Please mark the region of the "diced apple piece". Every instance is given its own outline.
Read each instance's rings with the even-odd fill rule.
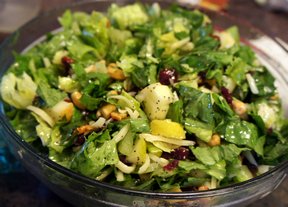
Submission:
[[[72,117],[73,113],[74,107],[73,103],[64,101],[61,101],[56,104],[56,105],[46,111],[52,116],[52,117],[56,122],[60,120],[64,117],[65,117],[67,121],[70,121]]]
[[[169,103],[170,105],[173,101],[174,96],[172,92],[168,86],[160,84],[161,83],[154,83],[144,88],[136,97],[137,101],[143,102],[144,108],[145,113],[146,113],[150,120],[157,119],[162,120],[160,119],[165,119],[166,116],[169,108]]]
[[[150,124],[151,134],[155,135],[159,135],[165,137],[179,139],[185,139],[185,132],[182,125],[176,122],[174,122],[168,119],[164,119],[166,120],[152,120]]]

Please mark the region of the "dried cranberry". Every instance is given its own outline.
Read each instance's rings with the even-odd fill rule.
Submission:
[[[123,155],[120,155],[119,157],[120,161],[129,166],[130,165],[132,164],[127,160],[127,156]]]
[[[227,103],[231,105],[232,104],[232,100],[233,100],[232,96],[227,88],[223,87],[221,87],[221,92],[223,96],[227,102]]]
[[[178,74],[176,70],[174,69],[164,69],[159,72],[159,82],[164,85],[169,85],[174,83],[178,81]]]
[[[180,147],[175,149],[170,153],[166,153],[165,151],[162,155],[163,158],[168,159],[184,160],[187,159],[190,153],[189,149],[188,149],[184,147]]]
[[[166,169],[164,170],[170,171],[174,169],[178,166],[179,161],[178,160],[174,160],[162,168]]]
[[[75,61],[71,58],[67,56],[63,56],[65,57],[62,57],[61,61],[66,71],[66,72],[70,72],[69,71],[71,68],[71,64],[75,63],[73,62]]]
[[[180,160],[184,160],[188,158],[186,157],[188,157],[190,153],[189,149],[188,149],[184,147],[180,147],[176,149],[172,152],[174,155],[175,159]]]
[[[273,132],[273,129],[274,128],[270,127],[267,129],[267,132],[270,136]]]
[[[80,134],[74,142],[75,147],[76,146],[80,146],[84,144],[86,140],[84,135],[82,133],[81,136]]]

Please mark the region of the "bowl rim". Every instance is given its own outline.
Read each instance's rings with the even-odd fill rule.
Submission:
[[[274,176],[275,173],[286,170],[288,169],[288,160],[283,161],[268,171],[249,180],[214,189],[203,191],[166,192],[160,192],[140,190],[131,189],[101,181],[93,180],[93,179],[75,172],[67,168],[60,165],[39,153],[29,144],[22,139],[14,130],[4,112],[2,99],[0,99],[0,126],[4,132],[18,144],[22,148],[26,150],[42,163],[46,165],[54,170],[85,184],[102,187],[108,190],[112,190],[115,192],[137,196],[145,196],[150,198],[173,199],[201,198],[205,197],[222,195],[234,192],[238,189],[244,189],[248,188],[256,183],[263,181]],[[85,0],[81,2],[74,2],[69,4],[65,4],[61,6],[36,16],[36,17],[29,21],[7,37],[5,40],[0,43],[0,50],[15,36],[16,36],[19,31],[25,30],[26,27],[36,21],[39,16],[48,16],[57,11],[64,11],[68,8],[72,9],[77,6],[92,3],[118,3],[117,0]],[[222,15],[237,23],[249,28],[258,33],[269,38],[282,49],[284,49],[282,45],[278,43],[275,39],[269,36],[259,29],[243,19],[238,19],[224,12],[218,12],[197,6],[193,6],[179,2],[177,4],[185,8],[191,9],[194,8],[214,13],[217,15]],[[153,1],[147,0],[147,3],[157,2],[168,3],[176,3],[172,0],[165,1],[163,0]],[[4,69],[6,70],[1,69],[0,74],[2,76],[6,72],[8,68]],[[128,0],[122,0],[124,4],[135,2]],[[288,80],[284,80],[287,84],[288,84]]]

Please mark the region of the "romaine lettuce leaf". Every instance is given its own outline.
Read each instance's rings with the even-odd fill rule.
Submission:
[[[119,162],[116,144],[114,140],[107,140],[100,146],[96,146],[94,142],[86,142],[86,143],[82,148],[80,152],[76,155],[71,164],[71,168],[75,170],[76,172],[80,172],[82,174],[90,177],[94,177],[98,176],[101,171],[104,167],[108,165],[113,165]],[[97,136],[101,139],[101,135]]]
[[[210,93],[204,93],[198,90],[191,87],[189,87],[180,83],[178,87],[178,92],[179,90],[180,97],[183,101],[184,109],[184,115],[192,119],[199,119],[199,120],[208,124],[212,126],[214,125],[213,111],[212,98]]]
[[[259,136],[258,129],[254,124],[243,120],[237,119],[236,118],[228,121],[224,125],[224,130],[223,132],[223,128],[220,133],[221,134],[223,135],[225,140],[231,143],[238,144],[236,145],[242,146],[246,146],[255,150],[259,155],[263,155],[263,148],[265,141],[265,136]]]
[[[109,18],[110,16],[111,21],[114,26],[118,26],[120,29],[124,29],[129,28],[131,29],[136,26],[139,25],[146,23],[149,19],[149,18],[146,12],[143,7],[139,4],[134,4],[121,7],[120,7],[115,4],[112,4],[108,12]]]

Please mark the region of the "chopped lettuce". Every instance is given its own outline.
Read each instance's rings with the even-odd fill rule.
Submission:
[[[234,26],[219,32],[207,15],[197,10],[189,10],[173,5],[167,9],[161,9],[158,4],[144,5],[139,2],[124,6],[112,4],[106,13],[93,11],[89,14],[80,11],[74,12],[67,10],[58,20],[63,29],[47,35],[47,39],[36,45],[24,54],[14,54],[15,62],[3,77],[0,90],[5,113],[17,133],[40,153],[45,155],[55,162],[76,172],[97,180],[133,189],[166,192],[195,191],[206,189],[212,189],[248,180],[265,171],[260,166],[274,166],[288,159],[288,120],[282,115],[281,102],[271,73],[258,61],[253,49],[241,42],[238,28]],[[259,169],[257,173],[253,171],[255,167]]]

